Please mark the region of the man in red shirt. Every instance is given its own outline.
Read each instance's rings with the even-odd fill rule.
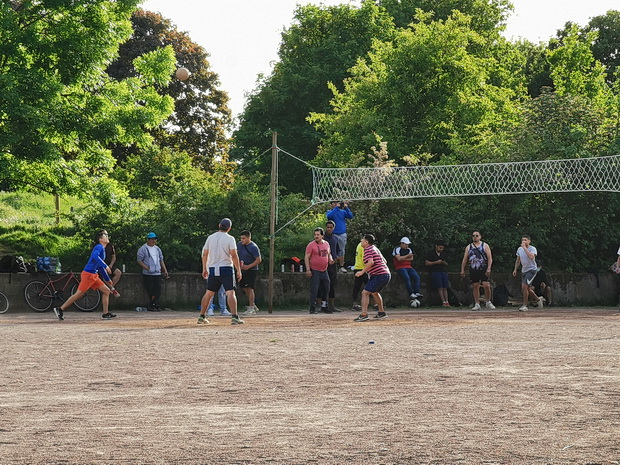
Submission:
[[[324,240],[324,231],[321,227],[314,229],[314,240],[307,245],[305,255],[306,275],[311,279],[310,284],[310,297],[309,314],[317,314],[316,303],[319,287],[323,285],[325,290],[329,290],[330,286],[330,279],[327,270],[329,265],[334,263],[331,253],[329,243]],[[332,313],[330,310],[325,313]]]
[[[361,308],[362,306],[361,314],[353,320],[356,322],[363,322],[369,319],[367,313],[370,295],[372,294],[378,307],[378,314],[373,318],[378,319],[388,318],[384,309],[382,297],[379,292],[389,283],[391,276],[386,260],[374,244],[376,238],[371,234],[365,234],[360,243],[364,249],[364,268],[355,274],[358,278],[368,272],[369,279],[362,293]]]

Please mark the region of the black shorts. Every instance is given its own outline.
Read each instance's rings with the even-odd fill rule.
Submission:
[[[489,279],[487,275],[486,274],[486,269],[482,270],[480,270],[470,269],[469,271],[470,283],[476,283],[487,282]]]
[[[233,267],[219,267],[220,275],[216,277],[214,268],[209,268],[209,275],[207,281],[207,289],[217,293],[223,284],[225,291],[234,290],[235,288],[235,280],[234,271]]]
[[[242,278],[239,284],[239,288],[249,288],[254,289],[256,278],[257,278],[258,270],[248,270],[242,270]]]

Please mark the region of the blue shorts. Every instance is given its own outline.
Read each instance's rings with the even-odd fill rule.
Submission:
[[[391,277],[391,274],[387,274],[373,275],[369,277],[369,279],[364,289],[366,291],[372,293],[380,292],[390,281]]]
[[[219,271],[220,275],[215,277],[215,268],[210,267],[207,282],[207,289],[217,293],[221,286],[224,286],[225,291],[234,290],[235,288],[235,280],[234,271],[233,267],[220,267]]]
[[[431,284],[433,289],[447,288],[451,286],[449,286],[448,272],[440,272],[434,271],[436,272],[431,272]]]

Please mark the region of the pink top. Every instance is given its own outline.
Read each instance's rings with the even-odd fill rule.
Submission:
[[[329,257],[330,247],[329,243],[323,240],[320,244],[315,241],[309,243],[306,249],[306,254],[310,256],[309,263],[310,261],[310,269],[318,271],[326,271],[328,267],[329,263]]]

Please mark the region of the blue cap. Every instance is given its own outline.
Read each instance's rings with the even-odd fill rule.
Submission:
[[[232,222],[229,218],[225,218],[221,220],[219,225],[221,229],[227,229],[231,228]]]
[[[148,239],[157,239],[157,235],[153,232],[149,232],[146,237]]]

